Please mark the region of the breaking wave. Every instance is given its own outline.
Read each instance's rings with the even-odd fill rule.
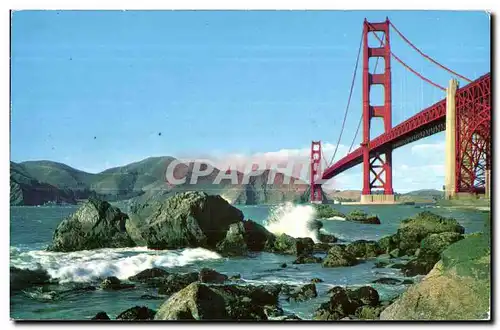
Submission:
[[[316,218],[316,209],[310,205],[296,205],[290,202],[289,202],[275,206],[270,212],[270,216],[263,222],[266,229],[275,234],[286,234],[296,238],[301,237],[310,237],[315,242],[319,242],[317,235],[317,230],[311,228],[311,224]]]

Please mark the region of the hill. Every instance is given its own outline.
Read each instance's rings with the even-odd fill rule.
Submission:
[[[123,166],[111,168],[95,174],[82,171],[71,167],[65,164],[46,160],[15,163],[11,161],[11,205],[40,205],[48,202],[63,203],[75,203],[81,199],[86,199],[91,196],[96,196],[109,201],[117,201],[130,200],[133,204],[188,190],[204,191],[210,194],[218,194],[235,204],[247,204],[278,203],[284,201],[290,201],[303,202],[307,200],[308,184],[296,178],[290,178],[290,184],[285,184],[287,177],[281,173],[276,173],[273,182],[269,185],[267,180],[273,172],[268,170],[257,176],[251,177],[248,183],[243,183],[244,173],[236,172],[237,184],[233,184],[230,179],[225,179],[214,185],[214,181],[221,171],[216,169],[208,176],[199,177],[196,184],[190,184],[195,164],[191,163],[178,165],[175,171],[175,176],[186,177],[186,183],[177,185],[167,185],[165,177],[167,167],[175,158],[166,156],[164,157],[152,157]]]

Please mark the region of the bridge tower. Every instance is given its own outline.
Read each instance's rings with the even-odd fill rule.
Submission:
[[[311,203],[322,203],[322,197],[321,184],[317,183],[321,178],[321,153],[322,155],[321,148],[321,141],[312,141],[311,145],[310,164],[310,199]]]
[[[389,147],[381,151],[371,155],[369,151],[371,118],[382,118],[384,125],[384,134],[391,130],[392,126],[391,81],[391,55],[390,40],[389,36],[390,26],[388,18],[383,22],[377,23],[370,23],[365,18],[363,30],[363,72],[362,76],[363,84],[362,90],[363,98],[363,137],[361,145],[363,152],[363,188],[361,198],[361,203],[394,203],[394,195],[392,183],[392,148]],[[370,88],[375,85],[381,85],[384,89],[384,101],[382,105],[372,105],[370,98]],[[383,32],[385,41],[380,47],[370,47],[368,43],[368,34],[377,32]],[[371,73],[369,70],[369,58],[378,58],[384,61],[384,73]],[[383,189],[383,194],[372,194],[374,189]]]

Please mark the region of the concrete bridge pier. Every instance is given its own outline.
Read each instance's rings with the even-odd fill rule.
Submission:
[[[452,78],[446,91],[446,119],[445,142],[445,199],[453,199],[456,195],[456,153],[456,107],[455,96],[458,85],[458,81]]]

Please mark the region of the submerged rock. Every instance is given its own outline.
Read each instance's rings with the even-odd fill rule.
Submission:
[[[121,212],[118,208],[111,206],[108,202],[92,198],[86,202],[74,213],[60,223],[54,233],[51,245],[47,249],[51,251],[62,252],[66,252],[104,248],[114,248],[135,247],[135,243],[126,231],[127,214]]]
[[[130,308],[118,315],[116,319],[119,320],[153,320],[156,313],[155,311],[145,306],[136,306],[131,308]]]
[[[403,283],[402,281],[394,278],[380,278],[373,281],[371,282],[374,283],[383,284],[392,285],[398,285]]]
[[[133,288],[135,287],[135,285],[130,283],[122,283],[117,277],[111,276],[112,277],[108,277],[101,282],[100,287],[104,290],[119,290]]]
[[[316,263],[320,263],[324,260],[322,258],[311,255],[299,255],[296,260],[293,261],[293,264],[303,264]]]
[[[199,274],[198,278],[200,282],[205,283],[223,283],[228,280],[228,276],[225,275],[217,272],[217,271],[207,268],[202,268],[199,273]]]
[[[327,256],[323,259],[322,266],[325,267],[341,267],[352,266],[358,263],[356,256],[351,253],[347,251],[344,246],[340,245],[334,245],[329,249]]]
[[[37,269],[33,270],[27,269],[22,269],[10,266],[10,290],[13,291],[22,290],[30,287],[46,285],[51,283],[50,277],[46,270],[42,269]]]

